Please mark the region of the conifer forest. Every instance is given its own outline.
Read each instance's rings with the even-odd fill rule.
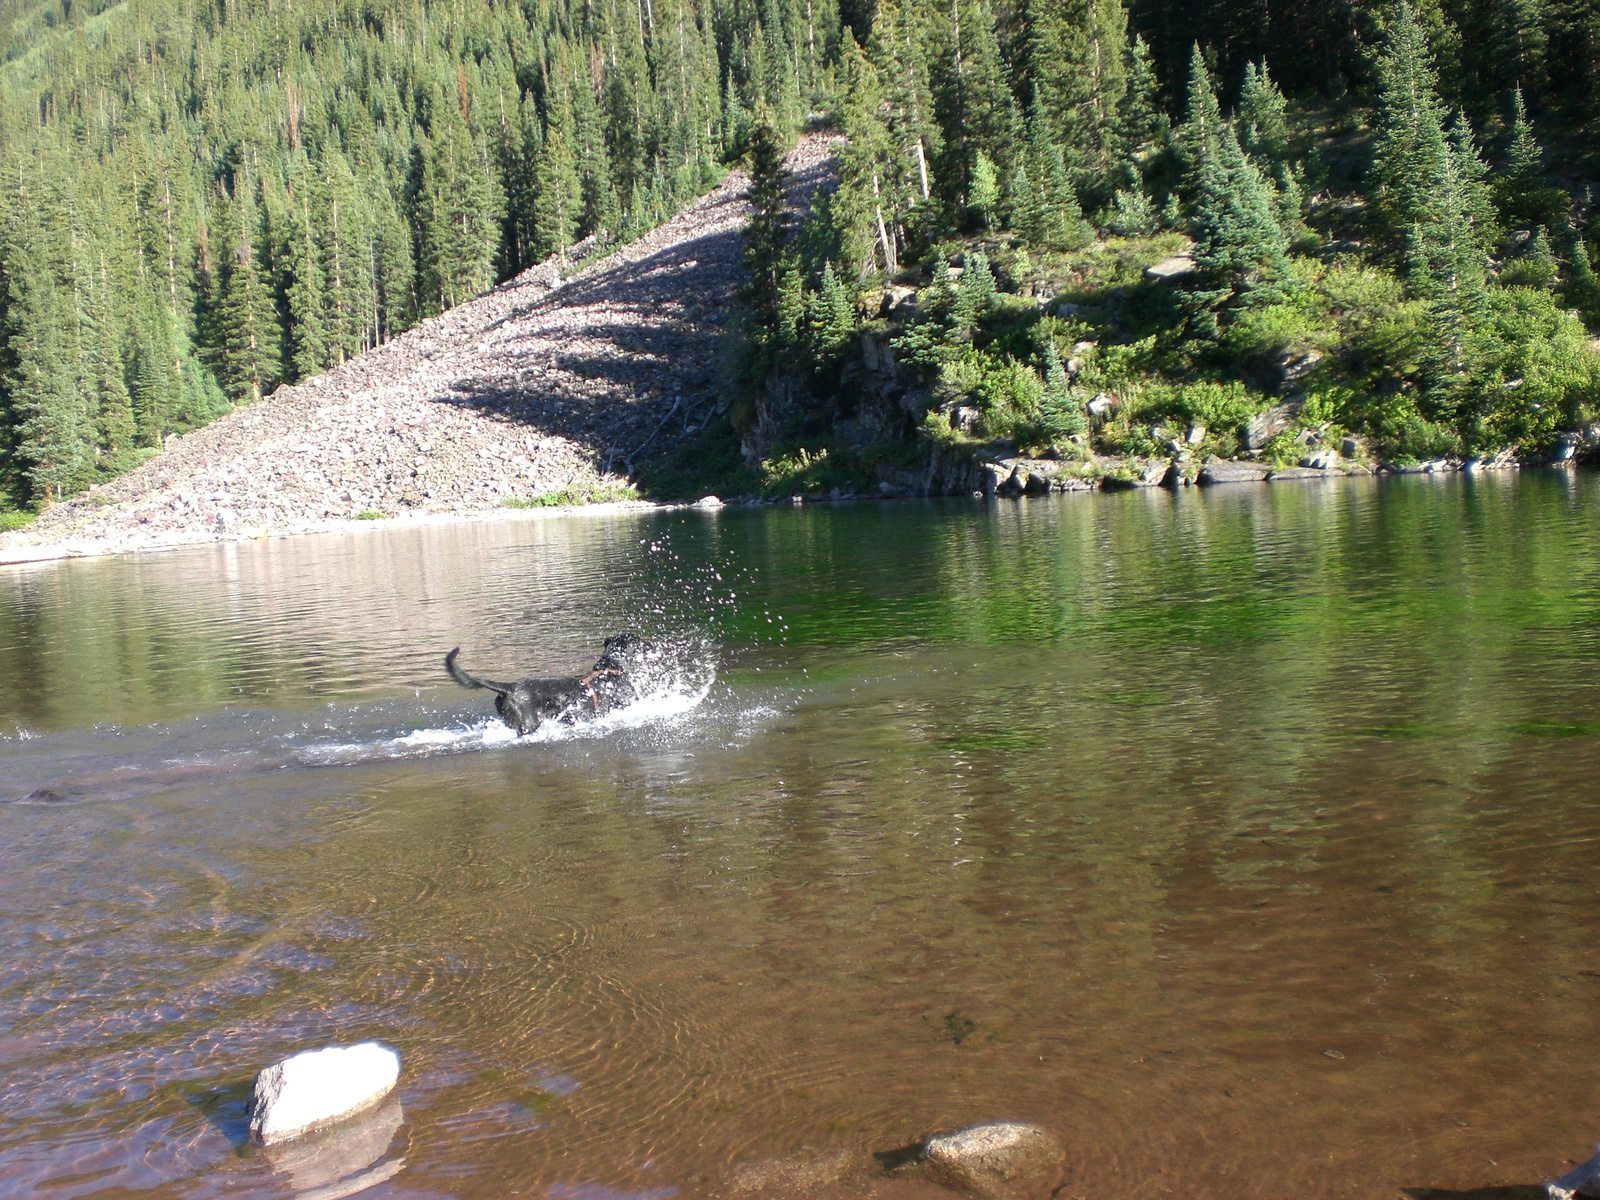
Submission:
[[[1293,394],[1294,422],[1265,452],[1292,458],[1314,437],[1399,459],[1535,448],[1600,416],[1600,364],[1589,335],[1600,319],[1585,138],[1600,103],[1600,0],[574,0],[3,0],[0,20],[0,507],[36,509],[130,468],[177,434],[363,352],[585,238],[622,242],[653,227],[741,163],[753,171],[747,290],[731,356],[729,436],[764,428],[768,473],[858,470],[862,451],[836,431],[861,405],[863,332],[884,340],[927,398],[904,433],[945,443],[1005,437],[1056,454],[1157,453],[1176,430],[1207,451],[1236,453],[1252,416]],[[827,125],[845,134],[837,182],[802,217],[785,209],[781,154],[804,127]]]

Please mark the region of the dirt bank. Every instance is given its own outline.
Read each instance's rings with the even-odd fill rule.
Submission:
[[[715,190],[651,233],[603,258],[562,270],[550,261],[367,354],[178,439],[138,470],[44,513],[24,531],[0,536],[0,563],[340,528],[367,512],[411,520],[504,513],[504,502],[570,492],[593,493],[621,484],[639,464],[682,443],[712,412],[718,336],[738,283],[746,178],[736,171]],[[826,177],[837,139],[814,135],[803,139],[790,158],[798,192],[808,192]]]

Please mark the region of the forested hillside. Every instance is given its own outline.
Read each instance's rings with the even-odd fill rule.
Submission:
[[[1600,0],[1334,0],[1134,0],[737,0],[416,0],[382,5],[351,0],[3,0],[0,20],[0,505],[37,507],[126,469],[171,435],[348,358],[590,234],[624,240],[656,224],[742,156],[758,119],[783,143],[810,112],[825,111],[852,137],[838,192],[793,239],[779,219],[752,297],[742,425],[757,421],[755,396],[775,364],[812,396],[803,433],[850,409],[848,380],[863,291],[894,280],[932,286],[941,254],[958,269],[882,330],[941,403],[931,433],[963,403],[983,416],[971,432],[1055,444],[1099,388],[1129,400],[1099,442],[1138,449],[1187,412],[1229,425],[1275,396],[1266,362],[1313,356],[1311,414],[1409,453],[1472,452],[1543,437],[1584,415],[1594,370],[1570,308],[1600,316],[1583,230],[1590,214],[1577,147],[1600,94]],[[1198,272],[1177,288],[1142,285],[1140,271],[1187,240],[1198,245]],[[1551,178],[1535,124],[1562,137],[1566,173]],[[1073,312],[1012,303],[1028,289],[1074,295]]]
[[[1600,439],[1600,363],[1585,326],[1600,321],[1583,134],[1596,110],[1600,6],[1591,0],[1212,0],[1200,3],[1106,0],[879,0],[871,26],[843,43],[836,115],[849,140],[837,193],[803,223],[768,205],[752,224],[743,401],[734,418],[748,454],[767,459],[768,486],[848,480],[912,433],[959,446],[1009,441],[1026,453],[1081,462],[1086,475],[1120,455],[1129,471],[1194,473],[1204,455],[1258,454],[1274,464],[1480,459]],[[1560,139],[1559,171],[1539,135]],[[887,366],[870,344],[893,350]]]
[[[723,163],[735,159],[757,110],[792,128],[820,98],[841,38],[834,0],[404,0],[392,3],[322,0],[127,0],[104,11],[76,0],[9,0],[0,10],[0,276],[0,505],[43,505],[128,467],[171,435],[359,353],[593,233],[617,241],[647,230],[719,179]]]

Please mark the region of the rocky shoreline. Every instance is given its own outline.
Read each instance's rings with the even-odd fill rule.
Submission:
[[[690,447],[720,406],[714,371],[723,323],[740,282],[745,177],[734,172],[716,189],[653,232],[611,253],[582,245],[565,264],[551,260],[369,353],[168,443],[160,454],[128,474],[50,509],[22,531],[0,535],[0,565],[379,526],[539,516],[581,503],[587,511],[655,507],[637,498],[629,482],[643,462]],[[1336,446],[1309,441],[1298,465],[1273,466],[1253,456],[1293,416],[1293,399],[1257,415],[1240,458],[1197,457],[1204,429],[1172,430],[1168,456],[1115,458],[1079,449],[1054,460],[1022,456],[1008,443],[922,442],[914,464],[880,463],[875,490],[807,492],[782,502],[911,496],[1023,497],[1066,491],[1344,478],[1352,475],[1469,472],[1530,465],[1508,454],[1495,459],[1398,464],[1377,463],[1355,438]],[[791,153],[792,199],[800,206],[830,175],[839,137],[810,134]],[[891,409],[907,384],[886,346],[864,336],[867,369]],[[1544,463],[1569,464],[1600,449],[1600,427],[1566,435]],[[1116,401],[1101,395],[1088,405],[1091,420],[1104,420]]]

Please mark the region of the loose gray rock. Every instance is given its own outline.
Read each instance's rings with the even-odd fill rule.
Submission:
[[[1246,447],[1253,450],[1260,449],[1286,428],[1302,408],[1303,403],[1291,400],[1272,406],[1252,418],[1246,430]]]
[[[251,1136],[265,1146],[286,1141],[326,1128],[376,1105],[394,1089],[400,1070],[400,1058],[394,1050],[375,1041],[348,1046],[335,1046],[299,1053],[262,1071],[255,1081],[250,1110]]]
[[[1012,475],[1012,468],[1004,464],[991,462],[981,464],[981,475],[982,489],[985,495],[992,496],[999,492],[1010,479]]]
[[[1087,403],[1086,410],[1089,416],[1096,420],[1102,420],[1109,416],[1115,405],[1115,398],[1104,392],[1099,392]]]
[[[1270,473],[1270,468],[1263,464],[1252,462],[1222,459],[1212,455],[1201,467],[1198,477],[1199,484],[1208,485],[1265,481]]]
[[[1173,464],[1168,460],[1156,459],[1147,464],[1143,469],[1140,476],[1140,485],[1148,487],[1160,486],[1166,479]]]
[[[942,1185],[982,1200],[1044,1200],[1059,1182],[1067,1156],[1055,1137],[1037,1126],[1008,1122],[981,1125],[928,1138],[923,1144],[921,1154],[929,1175]]]
[[[1302,353],[1286,355],[1279,360],[1277,367],[1280,387],[1284,389],[1295,387],[1305,380],[1322,360],[1324,356],[1320,350],[1309,350]]]
[[[1177,255],[1146,268],[1144,274],[1146,279],[1153,281],[1164,281],[1171,282],[1192,276],[1198,270],[1195,261],[1190,255]]]
[[[1188,445],[1192,446],[1200,444],[1207,435],[1206,425],[1196,422],[1189,426],[1186,437]]]
[[[1272,471],[1268,476],[1270,482],[1328,478],[1336,474],[1324,469],[1307,466],[1299,466]]]

